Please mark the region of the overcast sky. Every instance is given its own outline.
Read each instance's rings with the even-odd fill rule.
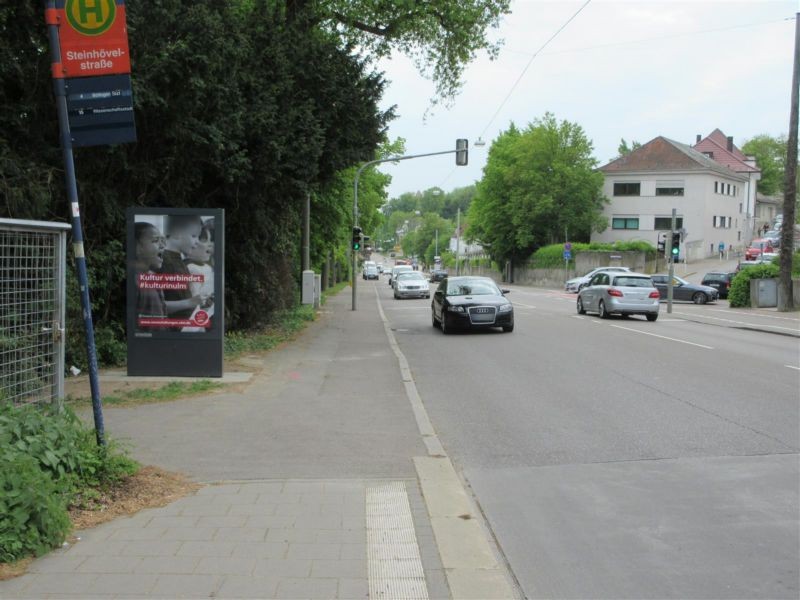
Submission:
[[[614,158],[621,138],[644,143],[660,135],[692,145],[697,134],[707,135],[718,127],[738,145],[758,134],[782,135],[788,132],[795,15],[800,9],[799,0],[703,1],[680,2],[594,0],[534,59],[510,96],[512,87],[536,52],[586,1],[512,0],[512,10],[494,35],[505,42],[498,58],[492,62],[483,54],[466,69],[463,89],[450,108],[438,107],[429,111],[434,88],[404,56],[396,55],[379,64],[390,84],[384,96],[383,106],[397,105],[398,118],[390,124],[389,138],[405,137],[408,155],[452,149],[458,137],[470,139],[469,166],[455,168],[453,155],[417,159],[380,167],[393,176],[389,197],[437,186],[449,190],[479,181],[491,141],[512,122],[523,127],[546,112],[581,125],[594,146],[595,156],[601,165]],[[473,145],[480,135],[487,143],[482,149]]]

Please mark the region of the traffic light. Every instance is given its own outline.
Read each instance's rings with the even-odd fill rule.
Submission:
[[[464,166],[468,164],[468,139],[456,139],[456,166]]]
[[[671,257],[674,262],[679,259],[680,247],[681,235],[677,232],[672,232],[671,249]]]
[[[666,249],[666,237],[664,237],[660,233],[658,238],[657,245],[657,251],[661,254],[663,255]]]
[[[353,250],[357,251],[361,249],[362,237],[362,230],[359,226],[354,226],[352,234],[352,246]]]

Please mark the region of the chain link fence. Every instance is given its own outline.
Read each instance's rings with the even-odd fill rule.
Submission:
[[[64,395],[64,342],[66,235],[71,226],[67,224],[0,219],[0,401],[17,405],[31,403],[62,403]]]

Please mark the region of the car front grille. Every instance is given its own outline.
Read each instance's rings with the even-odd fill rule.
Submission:
[[[476,324],[487,324],[494,323],[496,319],[496,308],[491,306],[479,306],[475,307],[470,307],[468,310],[471,323]]]

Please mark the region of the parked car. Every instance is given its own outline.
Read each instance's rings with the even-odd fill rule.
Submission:
[[[750,245],[746,250],[745,255],[745,260],[754,260],[760,256],[763,252],[772,253],[774,252],[774,248],[768,239],[761,238],[753,239]]]
[[[372,279],[379,280],[379,273],[377,267],[373,266],[369,266],[364,269],[363,274],[363,279],[368,280]]]
[[[448,274],[447,270],[439,269],[435,269],[430,272],[430,282],[439,282],[445,278]]]
[[[781,239],[781,232],[776,230],[768,231],[762,237],[762,239],[767,240],[773,248],[779,248]]]
[[[693,284],[677,276],[673,276],[673,300],[686,301],[691,301],[697,304],[704,304],[708,302],[715,302],[718,298],[719,294],[716,288],[704,285]],[[665,274],[658,274],[651,276],[653,282],[660,293],[662,299],[666,299],[668,294],[669,275]]]
[[[713,271],[705,274],[702,280],[701,285],[712,287],[718,290],[718,298],[727,298],[731,282],[736,273],[737,272],[725,272]]]
[[[593,276],[588,285],[579,292],[576,304],[578,314],[585,314],[589,312],[595,312],[602,318],[607,318],[612,314],[619,314],[624,316],[635,315],[644,315],[648,321],[656,321],[658,317],[660,295],[649,275],[632,272],[612,272],[599,272]]]
[[[413,270],[410,265],[398,265],[393,267],[389,275],[388,284],[393,286],[393,281],[397,274],[403,272],[412,272]]]
[[[422,273],[414,271],[409,273],[405,272],[399,273],[396,278],[396,283],[394,286],[394,299],[409,298],[430,298],[430,290],[428,281]]]
[[[565,291],[572,293],[578,293],[581,289],[587,285],[594,275],[600,272],[630,272],[630,269],[626,267],[620,267],[606,266],[596,268],[582,276],[570,279],[565,283]]]
[[[456,328],[485,328],[502,327],[504,332],[512,332],[514,328],[514,318],[513,305],[505,296],[509,291],[498,288],[494,281],[486,277],[461,276],[459,277],[447,277],[440,282],[434,294],[431,306],[433,327],[440,327],[444,335]]]
[[[384,267],[382,263],[379,263],[376,265],[379,273],[382,274],[383,274],[384,271]]]

